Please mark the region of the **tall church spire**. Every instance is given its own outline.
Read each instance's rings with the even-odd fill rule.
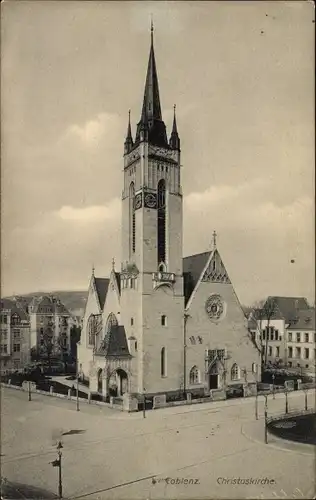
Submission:
[[[140,121],[137,126],[136,143],[145,138],[151,143],[156,145],[168,147],[165,124],[162,119],[159,90],[158,80],[155,57],[153,35],[154,30],[152,20],[151,23],[151,42],[145,87],[141,117]]]
[[[180,150],[180,140],[177,129],[176,116],[176,105],[174,105],[174,112],[173,125],[172,132],[170,137],[169,144],[172,149],[175,149]]]

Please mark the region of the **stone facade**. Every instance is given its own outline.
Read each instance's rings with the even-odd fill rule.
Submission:
[[[78,367],[81,377],[89,380],[90,389],[108,398],[130,394],[152,396],[157,395],[171,395],[188,390],[209,395],[211,390],[225,394],[226,385],[254,383],[259,377],[259,353],[249,334],[243,313],[214,241],[212,250],[183,259],[182,253],[183,199],[182,201],[180,139],[178,134],[175,114],[169,142],[161,113],[155,58],[152,39],[141,117],[134,140],[129,122],[124,148],[124,165],[122,199],[122,259],[120,273],[116,272],[114,262],[110,278],[97,278],[92,274],[84,317],[81,339],[78,345]]]

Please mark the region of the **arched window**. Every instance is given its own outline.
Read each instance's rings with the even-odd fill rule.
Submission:
[[[163,326],[167,326],[167,317],[166,315],[162,315],[161,318],[161,325]]]
[[[158,206],[157,215],[158,218],[157,223],[157,244],[158,256],[157,254],[158,261],[158,265],[165,263],[166,259],[166,191],[165,180],[161,179],[158,183],[158,201],[157,208]]]
[[[95,320],[94,315],[90,315],[89,319],[88,320],[88,344],[94,346],[95,344]]]
[[[166,375],[166,351],[164,346],[161,350],[161,377],[165,377]]]
[[[240,379],[240,370],[239,366],[235,363],[232,367],[231,370],[231,380],[235,381]]]
[[[200,383],[200,373],[198,368],[196,367],[198,366],[193,366],[190,371],[189,378],[189,382],[191,385]]]
[[[130,252],[131,256],[134,252],[135,254],[136,242],[136,230],[135,209],[135,189],[134,184],[135,183],[131,182],[129,190],[129,213],[130,225],[129,229],[130,235]]]

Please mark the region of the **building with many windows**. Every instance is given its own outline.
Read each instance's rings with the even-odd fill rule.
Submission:
[[[6,299],[1,299],[0,328],[1,337],[0,338],[0,349],[1,373],[11,371],[23,369],[26,364],[30,362],[30,325],[29,318],[25,310],[19,307],[14,301]]]
[[[261,310],[255,310],[249,315],[248,325],[249,329],[253,336],[261,346],[263,353],[267,344],[268,349],[268,363],[275,365],[286,366],[290,368],[299,368],[306,372],[315,373],[316,356],[315,309],[310,307],[306,299],[302,297],[268,297],[267,302],[273,305],[273,312],[268,319],[265,308],[265,304]]]
[[[248,331],[245,317],[218,249],[215,233],[211,250],[182,258],[183,197],[181,179],[181,153],[175,111],[172,130],[168,140],[165,123],[162,118],[152,32],[149,58],[141,116],[134,137],[129,119],[124,148],[124,165],[122,195],[122,247],[120,272],[116,272],[114,261],[109,278],[98,278],[92,272],[78,351],[79,370],[82,377],[88,379],[91,391],[107,396],[127,393],[155,395],[190,391],[208,395],[211,390],[224,391],[229,385],[242,384],[256,391],[256,379],[260,379],[259,352]]]
[[[45,347],[50,346],[51,354],[55,356],[70,352],[70,334],[72,326],[77,324],[77,320],[67,309],[58,298],[52,295],[44,295],[46,296],[34,297],[28,306],[28,312],[30,320],[30,325],[31,337],[30,335],[31,348],[43,351]]]

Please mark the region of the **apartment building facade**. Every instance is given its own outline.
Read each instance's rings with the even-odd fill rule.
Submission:
[[[19,307],[17,305],[14,301],[7,299],[2,299],[1,302],[0,327],[0,332],[1,336],[0,341],[0,357],[1,373],[4,373],[23,369],[30,361],[30,322],[26,311]]]

